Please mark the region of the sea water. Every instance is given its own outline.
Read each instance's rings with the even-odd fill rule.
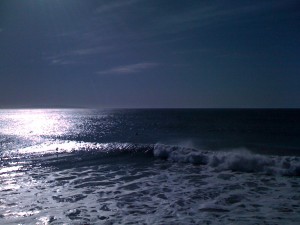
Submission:
[[[300,224],[300,110],[268,109],[212,109],[102,110],[74,109],[30,109],[26,110],[0,110],[0,224]]]

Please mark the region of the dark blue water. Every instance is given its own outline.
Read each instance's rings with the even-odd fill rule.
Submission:
[[[192,224],[197,223],[222,224],[226,223],[249,224],[280,224],[283,220],[290,224],[298,224],[300,220],[299,202],[300,198],[300,110],[296,109],[165,109],[121,110],[57,109],[0,110],[0,176],[1,180],[0,199],[0,224],[24,223],[29,224],[127,224],[139,223],[154,224]]]
[[[153,109],[151,110],[83,110],[49,111],[49,116],[56,116],[58,121],[57,130],[47,133],[40,134],[41,137],[68,140],[89,142],[106,143],[116,142],[121,143],[140,143],[153,144],[158,143],[177,144],[181,142],[189,142],[197,147],[203,148],[209,150],[215,150],[244,147],[256,152],[265,153],[287,155],[300,155],[300,110],[290,109],[192,109],[177,109],[169,110]],[[60,132],[60,125],[67,122],[70,129]],[[50,129],[54,130],[55,126]],[[28,132],[36,132],[33,130]]]
[[[116,142],[123,143],[141,143],[154,144],[159,142],[174,143],[181,141],[190,141],[199,147],[203,147],[210,150],[215,150],[229,148],[244,147],[259,151],[283,154],[295,154],[299,155],[300,145],[300,110],[292,109],[201,109],[180,109],[168,110],[154,109],[152,110],[32,110],[18,110],[2,111],[0,122],[2,132],[0,133],[2,142],[11,138],[21,139],[34,135],[43,138],[104,143]],[[36,127],[32,126],[31,119],[35,123],[34,116],[38,120]],[[9,148],[13,149],[15,145],[13,145]],[[19,116],[24,114],[24,118]],[[22,133],[17,129],[22,129]],[[25,118],[26,122],[21,120]]]

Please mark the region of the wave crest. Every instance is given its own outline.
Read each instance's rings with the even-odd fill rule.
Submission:
[[[300,157],[288,156],[281,157],[279,156],[267,156],[255,154],[245,150],[225,152],[217,151],[200,151],[192,148],[188,148],[177,146],[171,146],[160,144],[156,144],[154,147],[153,153],[155,157],[174,162],[190,163],[198,165],[206,165],[218,171],[229,170],[239,172],[253,172],[258,173],[273,174],[277,174],[293,176],[300,176]]]
[[[0,165],[7,163],[11,161],[28,160],[47,165],[53,163],[57,165],[66,163],[71,165],[80,161],[83,165],[92,162],[97,164],[105,162],[122,162],[126,163],[127,160],[147,160],[156,158],[178,163],[189,163],[197,165],[201,165],[216,171],[223,171],[228,170],[237,172],[260,173],[275,175],[300,176],[300,157],[292,156],[274,156],[254,154],[246,150],[220,151],[204,151],[193,148],[160,144],[145,144],[123,143],[100,143],[78,142],[63,142],[59,143],[55,142],[46,144],[33,146],[15,151],[5,152],[0,153]]]

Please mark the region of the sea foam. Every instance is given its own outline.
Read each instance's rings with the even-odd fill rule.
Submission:
[[[100,163],[111,162],[111,160],[128,160],[128,159],[137,161],[142,160],[150,160],[154,158],[176,163],[188,163],[196,165],[202,165],[217,171],[224,171],[228,170],[237,172],[256,173],[260,173],[272,175],[300,176],[300,157],[294,156],[280,156],[255,154],[246,149],[235,149],[224,151],[211,151],[175,145],[153,144],[115,143],[101,143],[79,142],[60,142],[48,143],[24,148],[17,151],[5,152],[1,153],[2,163],[6,161],[25,159],[33,160],[39,163],[47,164],[50,163],[61,164],[63,160],[67,163],[75,163],[79,161],[84,164],[92,161]],[[127,156],[127,159],[122,158]]]
[[[192,148],[188,148],[177,146],[172,146],[161,144],[156,144],[154,147],[153,153],[155,157],[175,162],[198,164],[199,165],[207,165],[219,171],[228,170],[240,172],[255,172],[269,174],[276,174],[296,176],[300,176],[300,158],[293,156],[274,156],[254,154],[249,151],[245,150],[219,151],[205,151],[197,150]]]

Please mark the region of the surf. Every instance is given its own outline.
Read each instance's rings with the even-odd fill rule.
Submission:
[[[271,175],[300,176],[300,157],[294,156],[281,156],[256,154],[245,148],[227,150],[225,151],[218,151],[204,150],[176,145],[168,145],[159,143],[153,144],[127,143],[107,143],[64,141],[32,146],[14,151],[5,152],[1,152],[1,160],[2,164],[12,162],[22,161],[34,164],[39,164],[57,166],[61,164],[66,164],[73,165],[79,162],[83,165],[92,163],[110,163],[113,161],[125,163],[128,160],[159,160],[168,161],[174,163],[184,163],[202,166],[205,166],[216,171],[230,171],[246,173],[261,173]]]

